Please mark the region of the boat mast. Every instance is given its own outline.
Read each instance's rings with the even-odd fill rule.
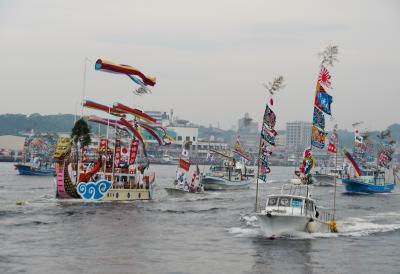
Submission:
[[[335,174],[334,179],[334,189],[333,206],[333,220],[335,220],[336,208],[336,200],[337,182],[337,177]],[[335,162],[335,167],[336,171],[338,169],[337,164],[338,166],[338,151],[340,142],[339,139],[338,134],[337,136],[337,144],[334,145],[336,145]]]
[[[256,189],[255,208],[255,212],[258,212],[258,205],[259,185],[260,167],[260,163],[261,153],[263,149],[263,138],[262,134],[267,113],[267,107],[269,110],[268,104],[269,102],[272,106],[273,104],[273,95],[277,92],[285,87],[284,83],[284,79],[283,76],[277,76],[273,81],[268,84],[263,84],[263,86],[267,89],[270,94],[269,98],[266,104],[266,108],[264,112],[263,121],[261,129],[261,130],[258,155],[257,160],[257,175],[255,179],[256,179]],[[274,129],[275,123],[270,130],[274,132]],[[268,140],[264,140],[264,144],[266,144]],[[274,114],[271,109],[272,114]],[[267,134],[269,133],[264,133]]]

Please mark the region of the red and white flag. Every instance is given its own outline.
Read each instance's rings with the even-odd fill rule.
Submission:
[[[331,82],[331,77],[329,71],[323,66],[321,66],[321,70],[320,71],[318,80],[321,84],[330,89],[332,89]]]
[[[179,167],[186,171],[189,171],[191,163],[182,159],[180,159],[179,162]]]

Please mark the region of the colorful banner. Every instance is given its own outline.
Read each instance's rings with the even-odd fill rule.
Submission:
[[[129,165],[133,165],[135,162],[138,152],[139,145],[139,141],[135,138],[132,138],[130,148]]]
[[[184,170],[187,171],[189,171],[191,163],[190,162],[183,160],[185,159],[180,159],[179,162],[179,167]]]
[[[138,109],[132,108],[127,106],[120,103],[117,103],[113,105],[113,108],[121,112],[125,113],[130,114],[140,119],[144,120],[149,123],[155,123],[158,121],[145,113]]]
[[[325,117],[322,111],[320,110],[316,107],[314,107],[313,122],[314,125],[319,128],[324,129],[325,129]]]
[[[329,139],[328,152],[333,153],[337,153],[338,138],[337,127],[337,123],[334,127],[333,131]]]
[[[326,133],[322,130],[313,125],[312,127],[312,131],[311,142],[312,146],[322,149],[324,148],[325,144],[325,139]]]
[[[363,176],[363,174],[358,165],[352,156],[348,151],[344,149],[343,152],[346,157],[350,162],[358,175],[359,176]]]
[[[269,159],[273,151],[268,146],[275,146],[275,141],[277,133],[274,129],[276,122],[276,116],[275,114],[267,103],[266,106],[263,119],[263,123],[261,131],[261,137],[259,150],[258,165],[258,179],[262,180],[262,181],[266,182],[267,174],[271,172],[269,165]],[[270,101],[272,105],[272,98]]]
[[[315,101],[315,106],[318,108],[322,111],[329,115],[331,115],[331,104],[333,101],[332,96],[325,92],[317,91]]]
[[[378,154],[378,165],[382,167],[387,168],[389,167],[389,163],[390,163],[392,159],[391,159],[390,155],[387,154],[385,150],[381,150]]]
[[[233,152],[234,153],[239,156],[248,161],[252,160],[251,159],[250,155],[248,155],[242,146],[240,142],[239,135],[236,140],[236,141]]]
[[[86,99],[83,103],[83,107],[91,108],[93,109],[100,110],[109,114],[120,117],[125,117],[125,112],[121,110],[116,109],[112,107],[108,107],[108,106],[97,103],[93,101],[87,100]]]
[[[147,76],[140,71],[138,69],[128,65],[118,64],[116,64],[106,60],[98,59],[95,65],[95,69],[107,72],[124,74],[129,76],[132,75],[140,77],[143,83],[146,85],[154,86],[156,83],[156,78],[154,77]]]
[[[315,161],[311,151],[311,148],[306,148],[303,154],[303,159],[302,164],[301,164],[299,169],[301,173],[303,173],[304,175],[308,175],[312,172],[311,171],[315,164]]]
[[[262,127],[261,136],[261,138],[269,143],[270,145],[275,146],[275,138],[277,134],[277,132],[273,129],[271,129],[264,123]]]
[[[275,127],[276,121],[276,116],[275,114],[270,107],[266,103],[266,107],[263,119],[263,121],[269,128],[273,129]]]
[[[115,161],[114,163],[115,167],[119,167],[119,166],[121,159],[121,143],[120,139],[115,139]]]

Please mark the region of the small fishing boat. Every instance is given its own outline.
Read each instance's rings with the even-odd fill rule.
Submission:
[[[54,176],[55,174],[55,168],[49,167],[34,166],[34,165],[28,163],[26,164],[14,164],[16,171],[17,169],[20,175],[35,176]]]
[[[201,183],[204,187],[205,190],[232,190],[245,189],[249,188],[253,180],[248,179],[254,177],[255,173],[254,169],[246,167],[245,163],[250,161],[252,159],[242,146],[238,136],[232,152],[221,152],[214,150],[210,150],[210,152],[222,157],[225,159],[222,165],[217,165],[211,166],[208,172],[201,175]]]
[[[58,135],[50,133],[36,133],[32,132],[30,135],[25,138],[23,150],[23,162],[14,165],[15,169],[18,170],[19,175],[36,176],[55,176],[55,171],[54,164],[51,158],[54,152],[55,146],[57,142]]]
[[[343,150],[344,154],[353,168],[342,181],[345,186],[347,192],[352,193],[366,193],[370,194],[375,193],[389,193],[393,191],[395,187],[396,169],[391,164],[392,156],[394,152],[393,146],[395,142],[391,137],[390,131],[387,130],[380,133],[378,136],[380,143],[378,147],[378,154],[376,158],[376,164],[374,165],[362,163],[357,159],[357,153],[351,153],[347,150]],[[358,143],[362,145],[364,141],[364,138],[359,138]]]
[[[315,159],[312,151],[313,147],[323,149],[325,145],[325,114],[331,115],[330,105],[333,99],[323,89],[322,84],[330,86],[330,78],[329,71],[324,67],[324,63],[330,59],[332,62],[337,52],[337,46],[329,46],[322,56],[323,60],[321,64],[320,74],[317,82],[315,99],[311,140],[311,146],[305,149],[303,156],[303,160],[299,169],[294,172],[299,178],[292,181],[298,184],[283,184],[280,194],[274,195],[268,195],[266,198],[265,207],[260,206],[258,202],[259,180],[257,180],[255,209],[255,215],[260,222],[263,233],[268,237],[276,237],[295,234],[299,232],[313,233],[320,232],[337,232],[335,217],[336,201],[336,183],[335,185],[333,209],[332,213],[317,207],[316,201],[311,198],[312,184],[314,180],[312,172],[315,163]],[[266,169],[267,172],[258,172],[259,178],[266,182],[266,176],[270,171],[268,165],[270,156],[273,151],[267,146],[274,146],[277,133],[271,134],[274,130],[276,116],[267,102],[265,113],[259,152],[259,170]],[[278,81],[279,77],[266,88],[270,91],[272,97],[274,93],[282,87],[282,81]],[[330,142],[332,152],[335,144],[336,151],[336,142]],[[269,104],[272,106],[272,99]]]
[[[334,169],[330,169],[327,173],[326,170],[324,170],[316,171],[312,176],[314,185],[319,186],[334,186],[335,182],[335,180],[340,179],[342,179],[343,173],[344,175],[344,171],[343,169],[333,168]]]
[[[196,191],[191,191],[188,189],[186,189],[178,187],[166,187],[168,188],[164,188],[169,195],[173,196],[177,196],[192,195],[205,194],[205,193],[204,189],[196,189]]]
[[[309,233],[324,232],[331,232],[332,227],[333,215],[329,212],[317,207],[316,203],[311,197],[311,187],[304,185],[286,184],[282,186],[281,193],[277,195],[268,195],[265,208],[258,213],[256,215],[260,222],[262,230],[267,237],[276,237],[295,234],[297,232],[305,232]]]
[[[188,150],[191,144],[185,143],[184,148],[182,152],[183,158],[179,159],[179,164],[176,171],[176,178],[174,182],[174,186],[165,188],[167,193],[172,196],[182,196],[186,194],[204,194],[204,189],[203,185],[199,182],[201,178],[199,177],[200,173],[198,166],[196,166],[196,170],[194,170],[191,176],[191,183],[189,184],[187,180],[187,176],[189,173],[191,164],[189,160]]]
[[[245,189],[249,188],[252,181],[251,179],[248,179],[243,176],[240,168],[236,169],[231,162],[226,161],[224,166],[211,166],[210,171],[206,173],[201,176],[201,183],[204,187],[205,190],[232,190]]]
[[[388,177],[384,171],[374,170],[363,170],[363,175],[356,177],[357,176],[341,179],[344,185],[347,192],[356,193],[389,193],[393,191],[395,187],[395,182],[393,177],[393,182],[388,182]]]

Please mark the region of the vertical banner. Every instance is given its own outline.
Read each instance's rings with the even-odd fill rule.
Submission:
[[[120,162],[121,158],[121,143],[120,139],[115,139],[115,160],[114,158],[115,162],[114,163],[115,167],[119,167]]]
[[[135,162],[138,152],[139,143],[138,139],[134,138],[132,138],[130,149],[129,165],[133,165]]]
[[[258,170],[258,179],[266,182],[266,177],[271,171],[269,165],[269,159],[272,153],[271,146],[275,146],[275,139],[278,133],[274,129],[276,122],[276,115],[272,110],[267,103],[263,119],[263,123],[261,133],[260,145],[259,149]]]

